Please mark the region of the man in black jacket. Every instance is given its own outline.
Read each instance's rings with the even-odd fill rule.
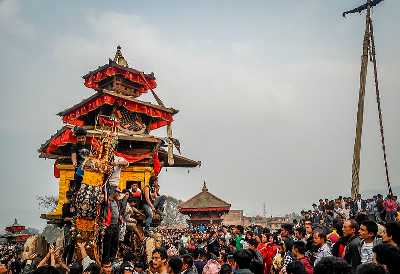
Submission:
[[[348,238],[347,243],[345,249],[344,259],[351,265],[354,271],[356,270],[357,266],[361,264],[360,247],[361,241],[357,234],[359,227],[358,223],[355,220],[352,219],[345,221],[343,225],[343,232],[344,236]]]

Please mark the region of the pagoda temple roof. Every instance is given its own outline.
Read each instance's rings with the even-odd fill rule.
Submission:
[[[91,71],[82,77],[85,80],[84,85],[89,88],[99,89],[99,83],[104,80],[115,75],[119,75],[129,81],[139,84],[138,92],[144,93],[157,87],[157,84],[155,80],[154,73],[146,74],[143,72],[129,67],[127,62],[122,54],[120,45],[118,46],[115,55],[114,59],[109,59],[109,63],[99,67],[95,70]]]
[[[109,59],[109,63],[102,66],[100,66],[96,69],[92,71],[90,71],[81,78],[86,79],[92,75],[104,70],[110,67],[113,67],[126,71],[139,74],[143,74],[146,78],[153,80],[155,80],[156,79],[154,75],[154,73],[145,74],[143,71],[140,71],[136,69],[120,65],[118,63],[111,59]]]
[[[181,213],[186,213],[196,211],[229,211],[231,204],[226,202],[209,192],[205,181],[201,192],[196,195],[185,202],[182,203],[178,206]]]
[[[71,142],[69,134],[72,133],[73,125],[65,125],[49,138],[46,142],[42,144],[38,150],[40,158],[57,159],[66,155],[61,155],[54,150],[48,148],[51,146],[55,146],[55,143],[57,143],[57,147],[64,146]],[[161,147],[158,152],[159,159],[164,162],[164,167],[196,167],[201,165],[201,161],[196,161],[183,156],[174,154],[174,164],[169,166],[168,161],[168,152]],[[122,132],[118,132],[118,139],[123,140],[141,142],[158,143],[163,141],[159,138],[154,136],[146,135],[128,135]],[[101,136],[101,132],[87,127],[88,136],[99,137]]]
[[[88,98],[65,110],[58,113],[58,115],[62,117],[63,122],[67,124],[72,124],[80,126],[86,125],[82,119],[87,115],[93,111],[104,105],[108,105],[113,106],[118,105],[122,106],[131,112],[143,114],[153,119],[149,126],[149,130],[153,130],[168,125],[173,121],[173,116],[179,111],[172,108],[167,108],[163,106],[157,105],[151,103],[138,100],[131,97],[115,93],[115,92],[103,89],[103,90],[96,93]]]
[[[39,153],[41,153],[40,157],[43,158],[52,158],[46,156],[46,150],[52,141],[58,137],[60,137],[68,131],[72,130],[74,126],[72,125],[67,125],[69,124],[65,125],[55,133],[52,135],[50,137],[46,142],[42,144],[38,150]],[[160,139],[156,137],[148,135],[144,136],[140,135],[128,135],[122,132],[118,132],[118,139],[122,140],[135,141],[149,142],[156,143],[160,142]],[[87,135],[90,136],[99,137],[103,134],[97,130],[94,130],[93,127],[84,127],[87,131]],[[69,142],[66,142],[61,145],[64,145],[68,143]]]
[[[146,106],[164,111],[172,114],[173,115],[177,114],[180,111],[173,108],[168,108],[150,103],[151,102],[146,102],[132,98],[128,96],[123,96],[125,95],[115,93],[115,92],[103,89],[103,90],[97,92],[91,96],[72,106],[56,114],[59,116],[63,116],[66,115],[84,105],[94,99],[106,94],[123,99],[128,101],[137,103]]]

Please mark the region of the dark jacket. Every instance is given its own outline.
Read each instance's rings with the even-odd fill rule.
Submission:
[[[194,265],[196,268],[198,273],[202,273],[203,271],[203,269],[206,264],[207,263],[201,260],[194,260]]]
[[[248,269],[239,269],[235,271],[235,274],[253,274],[253,272]]]
[[[357,267],[357,266],[361,264],[360,248],[361,242],[360,238],[357,236],[353,236],[348,240],[344,257],[344,258],[352,267],[354,271]]]
[[[361,208],[358,208],[358,205],[357,200],[353,200],[350,208],[351,210],[352,215],[354,216],[359,212],[362,210],[365,210],[367,206],[367,204],[366,200],[362,200],[361,198]]]

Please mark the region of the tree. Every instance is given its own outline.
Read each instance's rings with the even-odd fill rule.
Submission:
[[[58,198],[56,196],[52,195],[39,195],[36,197],[38,202],[39,208],[50,211],[54,210],[56,207],[58,202]]]
[[[164,214],[163,219],[161,225],[167,226],[178,225],[182,225],[186,224],[187,216],[184,215],[179,212],[178,207],[178,206],[182,201],[168,195],[165,204]]]

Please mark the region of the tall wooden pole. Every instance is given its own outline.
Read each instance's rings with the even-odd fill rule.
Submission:
[[[358,103],[357,117],[356,126],[356,134],[355,138],[353,154],[352,173],[352,181],[351,194],[353,198],[356,198],[359,193],[359,188],[360,182],[359,178],[360,164],[360,156],[362,136],[364,105],[365,90],[367,73],[368,62],[368,58],[370,42],[370,29],[369,25],[370,23],[370,5],[368,5],[366,19],[366,26],[364,36],[363,47],[363,51],[361,59],[360,80]]]

